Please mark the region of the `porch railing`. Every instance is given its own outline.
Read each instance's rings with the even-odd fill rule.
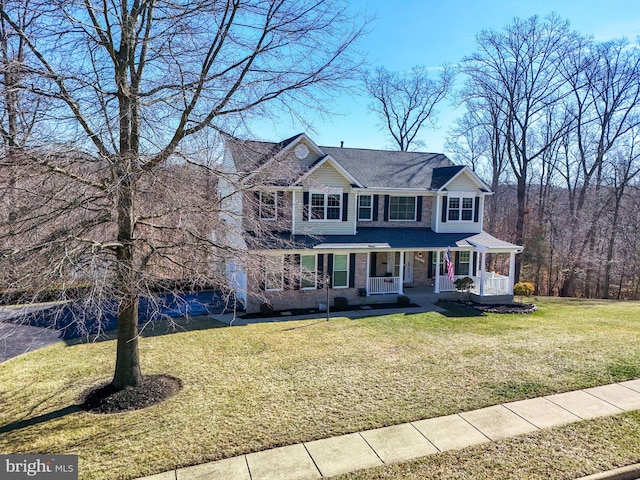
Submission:
[[[370,277],[368,281],[368,292],[370,295],[375,294],[386,294],[399,293],[400,291],[401,281],[400,277]]]
[[[509,277],[497,274],[488,271],[485,275],[483,292],[485,296],[490,295],[502,295],[513,294],[509,290]],[[454,283],[456,279],[467,277],[467,275],[460,275],[454,276],[453,282],[445,275],[439,277],[439,288],[440,292],[456,291]],[[470,276],[474,283],[473,287],[470,291],[475,294],[480,294],[480,277],[474,276]]]

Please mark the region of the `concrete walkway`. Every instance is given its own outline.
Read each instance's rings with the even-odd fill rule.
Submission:
[[[444,312],[444,309],[432,303],[425,303],[415,307],[409,307],[377,308],[343,311],[335,311],[330,310],[330,318],[338,317],[357,318],[395,314],[413,314],[429,312]],[[326,312],[317,312],[312,314],[302,315],[288,315],[284,314],[274,317],[263,317],[246,319],[232,313],[211,315],[209,317],[220,322],[233,326],[242,326],[259,323],[273,323],[290,321],[307,320],[315,319],[320,320],[326,319]]]
[[[145,477],[145,480],[308,480],[332,476],[365,468],[400,462],[437,453],[501,439],[574,422],[640,409],[640,379],[598,387],[498,405],[467,412],[298,444],[249,454]]]

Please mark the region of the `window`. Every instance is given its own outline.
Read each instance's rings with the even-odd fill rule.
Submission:
[[[276,192],[259,192],[259,218],[263,220],[276,220],[277,216],[277,196]]]
[[[348,255],[334,255],[333,270],[333,288],[344,288],[348,287]]]
[[[470,253],[469,251],[460,251],[456,253],[458,256],[458,271],[454,273],[457,275],[469,275]]]
[[[372,209],[373,211],[372,196],[370,195],[364,195],[358,197],[358,220],[368,221],[372,221]]]
[[[389,210],[389,219],[392,221],[416,221],[416,197],[390,197]]]
[[[470,197],[449,197],[448,202],[448,221],[473,221],[474,205],[474,198]]]
[[[312,220],[341,220],[341,214],[342,210],[341,206],[342,194],[340,193],[311,193],[310,218]]]
[[[300,258],[301,274],[301,278],[300,285],[301,289],[315,289],[317,284],[317,280],[316,255],[302,255]]]
[[[284,281],[284,257],[282,256],[274,257],[276,256],[265,257],[265,291],[275,291],[283,289]]]

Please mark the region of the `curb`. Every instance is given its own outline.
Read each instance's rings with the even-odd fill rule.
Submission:
[[[640,479],[640,463],[631,465],[613,470],[608,471],[595,474],[583,477],[575,480],[635,480]]]

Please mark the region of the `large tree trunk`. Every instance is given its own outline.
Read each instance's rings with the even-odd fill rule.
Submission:
[[[116,253],[118,274],[117,275],[117,290],[119,295],[117,349],[116,365],[112,385],[118,389],[139,384],[142,379],[138,349],[138,318],[139,296],[137,286],[137,280],[138,274],[135,261],[135,248],[134,239],[135,220],[134,216],[135,182],[133,178],[133,162],[130,156],[121,160],[123,169],[119,172],[122,179],[121,185],[118,195],[118,240],[120,244]]]
[[[526,192],[527,188],[526,179],[527,174],[526,169],[523,169],[517,183],[517,213],[515,235],[515,243],[518,245],[524,245],[524,232],[526,209]],[[521,267],[521,255],[516,255],[515,260],[515,269],[514,282],[516,283],[520,281]]]
[[[137,295],[128,295],[122,301],[118,315],[117,346],[116,366],[113,379],[111,383],[115,388],[120,389],[130,386],[139,384],[142,380],[142,376],[139,359],[138,344],[138,305],[139,301]]]

